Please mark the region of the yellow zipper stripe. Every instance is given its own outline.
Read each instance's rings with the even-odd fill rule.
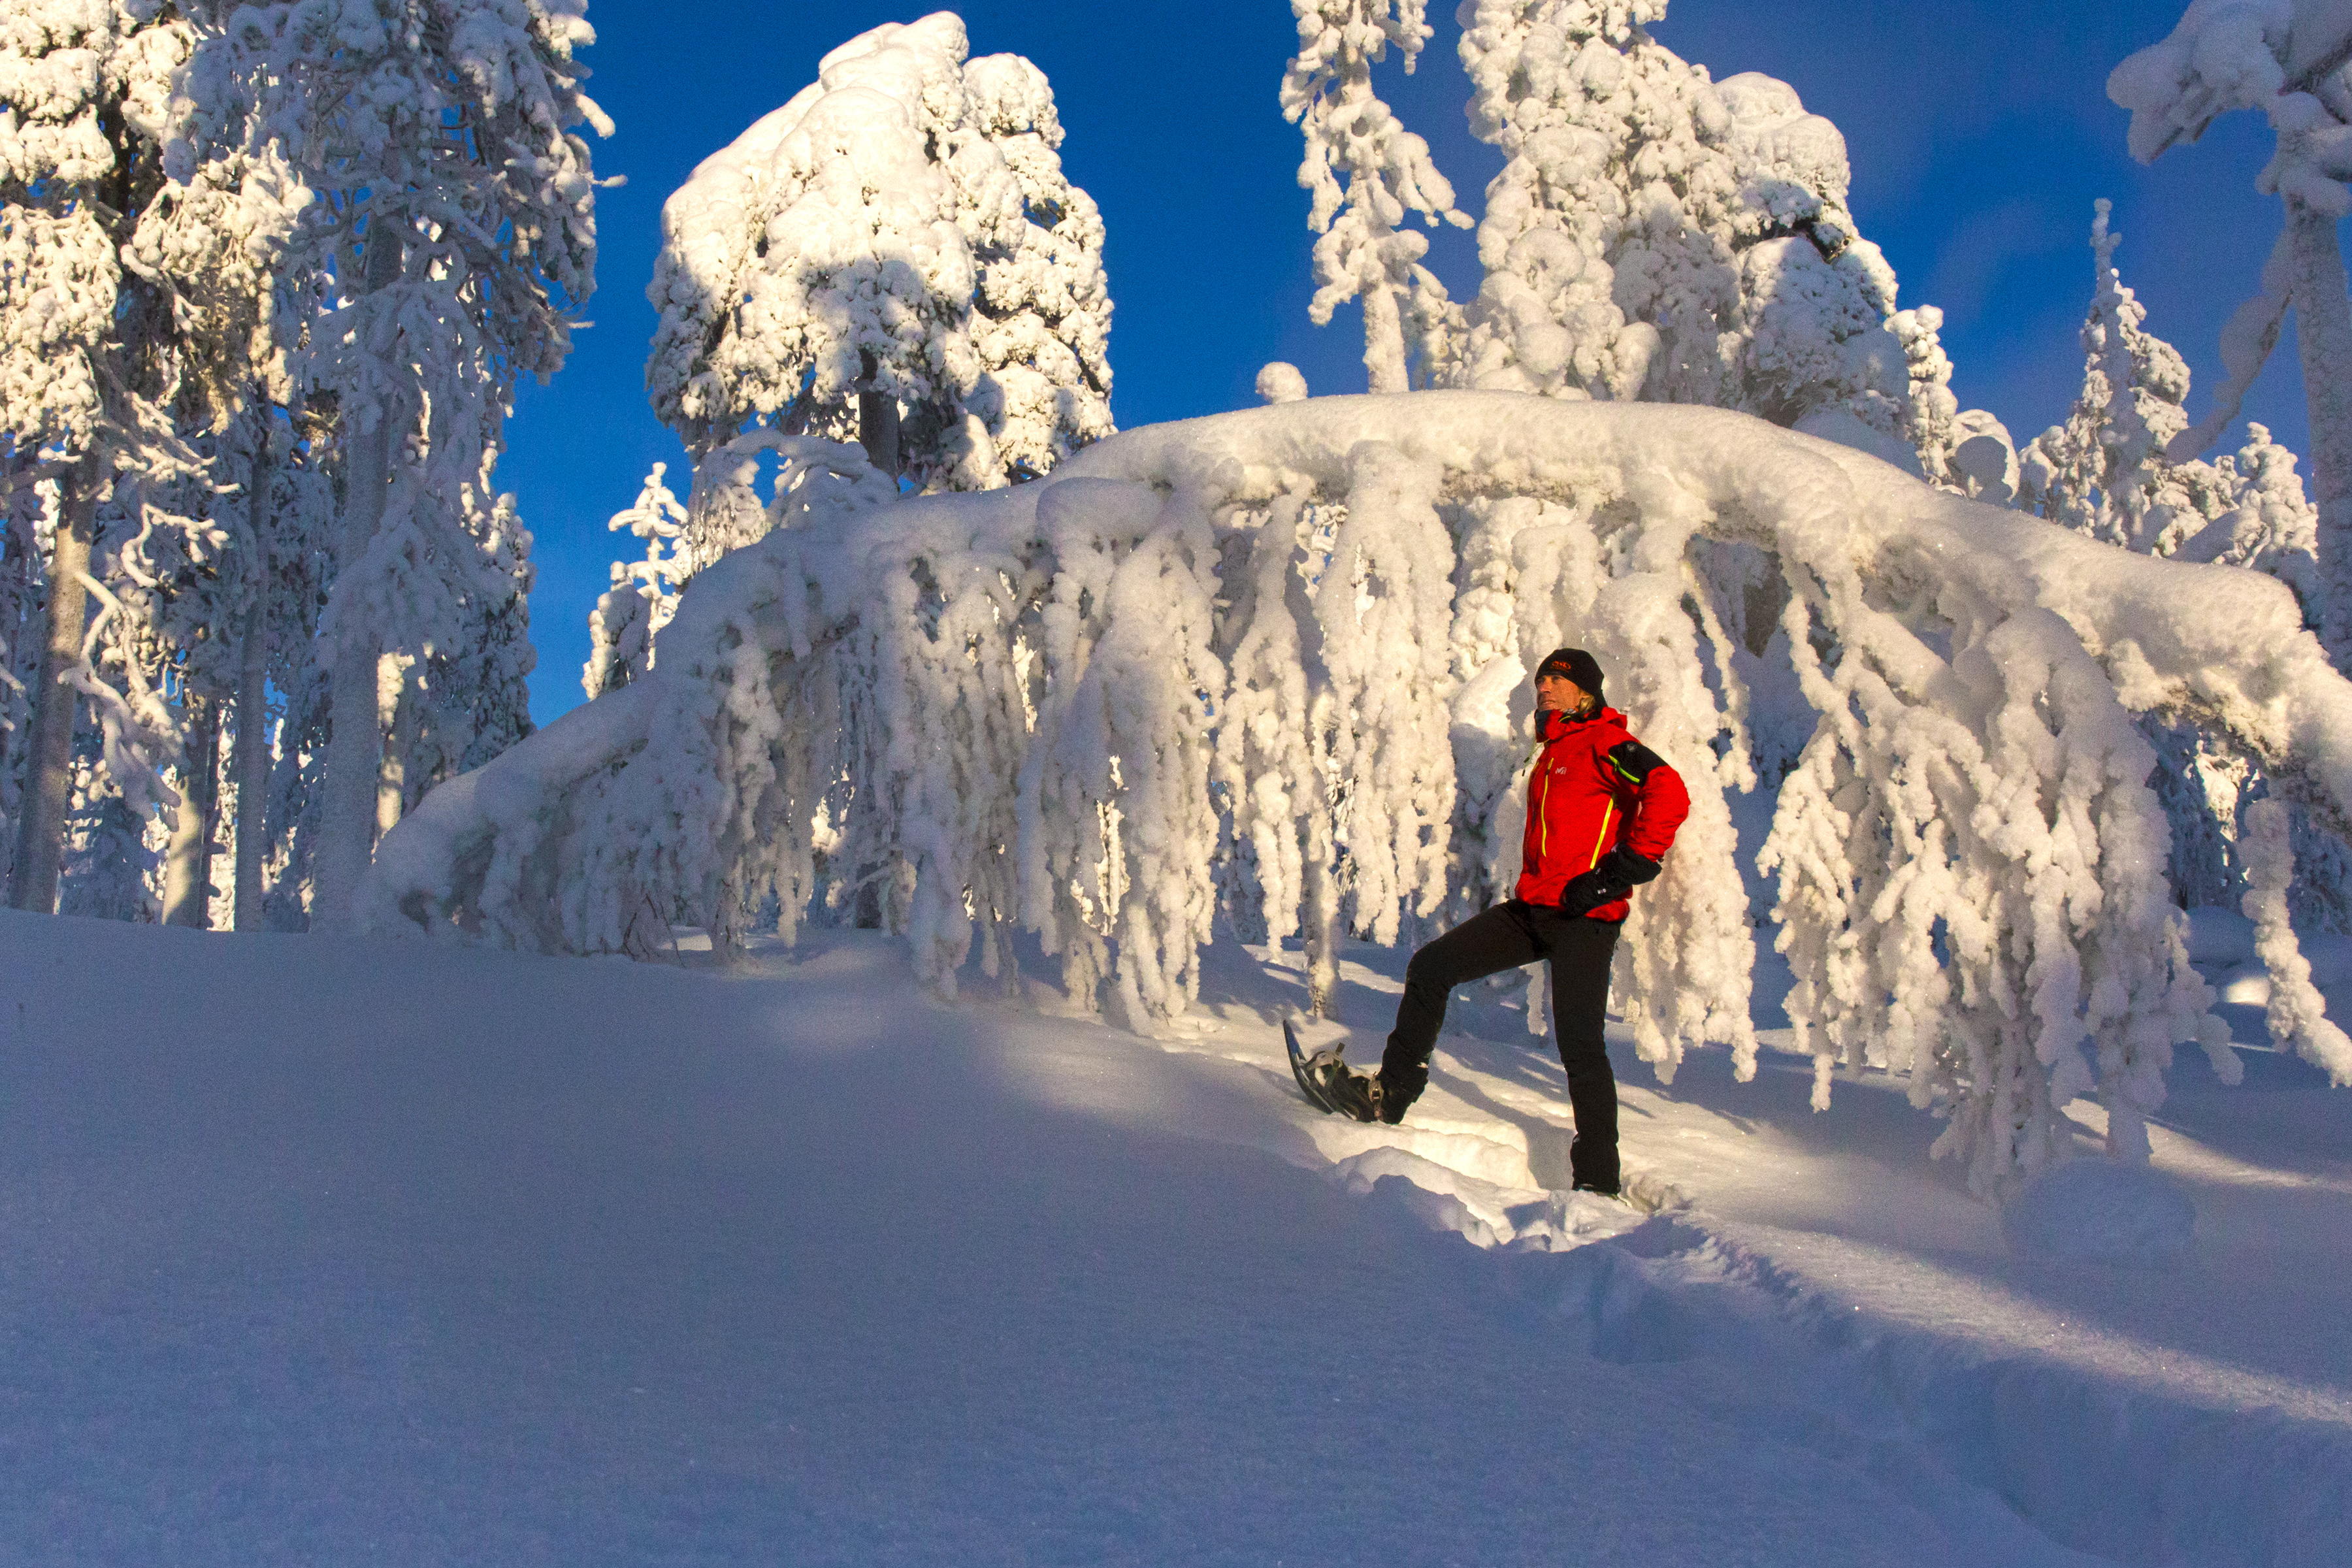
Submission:
[[[1591,867],[1596,867],[1608,841],[1611,823],[1613,816],[1613,798],[1604,804],[1604,812],[1600,834],[1596,840],[1591,858]]]
[[[1538,828],[1538,857],[1548,852],[1548,816],[1543,812],[1541,795],[1538,795],[1535,805]],[[1538,756],[1537,774],[1539,790],[1548,792],[1549,769],[1544,765],[1543,758]]]

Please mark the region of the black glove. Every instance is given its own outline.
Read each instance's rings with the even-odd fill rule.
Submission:
[[[1563,889],[1559,908],[1570,917],[1580,917],[1601,906],[1627,898],[1633,888],[1654,880],[1660,874],[1661,863],[1639,855],[1622,844],[1612,850],[1591,869],[1570,880]]]

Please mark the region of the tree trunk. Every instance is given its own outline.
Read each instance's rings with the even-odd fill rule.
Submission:
[[[319,840],[313,863],[312,931],[352,934],[357,926],[356,893],[372,858],[376,816],[377,780],[383,753],[377,674],[382,636],[373,621],[373,607],[352,603],[357,589],[350,575],[380,529],[387,501],[393,436],[404,399],[393,397],[380,409],[373,426],[352,437],[344,520],[338,538],[336,602],[338,634],[331,654],[329,741],[321,786]],[[399,276],[401,247],[398,236],[373,222],[364,276],[368,293],[387,286]]]
[[[1366,334],[1364,362],[1367,367],[1369,389],[1373,394],[1404,393],[1410,389],[1400,311],[1394,289],[1383,280],[1365,283],[1360,295]]]
[[[90,460],[84,460],[61,479],[62,505],[48,568],[45,640],[33,702],[26,778],[20,801],[18,836],[10,879],[9,902],[14,909],[47,913],[55,912],[71,777],[71,750],[79,699],[64,675],[80,661],[89,599],[83,577],[89,567],[96,499]]]
[[[390,736],[380,767],[376,803],[376,826],[378,837],[394,826],[404,813],[409,789],[408,769],[415,751],[419,721],[415,698],[415,661],[400,656],[381,656],[378,671],[378,700],[381,729]]]
[[[313,931],[352,932],[356,927],[356,890],[371,861],[376,819],[377,779],[383,754],[378,695],[379,641],[368,608],[345,602],[332,659],[329,700],[330,730],[321,788],[319,838],[314,862]],[[381,426],[354,440],[350,473],[352,489],[339,566],[345,573],[362,554],[383,517],[389,431]]]
[[[216,819],[220,710],[215,702],[192,694],[184,700],[188,719],[176,817],[166,856],[163,921],[166,924],[209,930],[212,842]]]
[[[271,764],[268,698],[268,482],[267,431],[256,445],[249,474],[249,521],[255,545],[253,598],[243,626],[239,684],[236,702],[236,738],[233,763],[236,804],[233,930],[243,932],[261,930],[263,900],[262,866],[267,846],[266,802]]]
[[[2310,422],[2314,498],[2317,510],[2317,555],[2323,584],[2321,637],[2338,669],[2352,669],[2352,308],[2335,218],[2290,200],[2287,211],[2294,264],[2291,289]]]
[[[902,471],[900,447],[900,417],[895,398],[872,390],[861,389],[857,394],[860,441],[872,466],[896,479]],[[871,351],[861,352],[861,384],[868,389],[878,373],[878,364]]]

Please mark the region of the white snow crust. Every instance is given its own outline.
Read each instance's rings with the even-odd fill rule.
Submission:
[[[2195,1206],[2176,1183],[2151,1169],[2107,1161],[2074,1161],[2054,1166],[2027,1183],[2002,1211],[2002,1232],[2014,1248],[2045,1257],[2122,1263],[2163,1264],[2178,1258],[2194,1242]]]
[[[2352,1104],[2236,1011],[2251,1084],[2225,1089],[2196,1056],[2179,1062],[2152,1172],[2196,1206],[2195,1240],[2153,1267],[2017,1251],[1950,1169],[1930,1166],[1898,1080],[1844,1072],[1830,1111],[1808,1110],[1813,1073],[1770,1000],[1789,976],[1767,957],[1756,1081],[1736,1084],[1726,1050],[1696,1052],[1670,1091],[1628,1082],[1624,1124],[1632,1184],[1654,1215],[1562,1191],[1570,1119],[1547,1044],[1528,1039],[1515,988],[1465,992],[1412,1124],[1370,1128],[1313,1113],[1290,1084],[1274,1021],[1307,999],[1302,952],[1224,942],[1206,958],[1201,1005],[1157,1041],[1002,998],[927,1005],[902,945],[877,932],[814,931],[791,952],[761,938],[721,973],[691,931],[670,964],[630,964],[314,937],[240,936],[0,912],[0,1538],[14,1559],[54,1564],[744,1561],[888,1564],[992,1562],[1361,1563],[1372,1534],[1385,1561],[1713,1563],[1788,1565],[2334,1564],[2351,1488]],[[1387,1024],[1403,954],[1349,943],[1330,1023],[1366,1056]],[[1019,989],[1051,1005],[1054,966],[1029,947]],[[2094,1158],[2062,1167],[2067,1180],[2144,1180]],[[2075,1142],[2096,1142],[2099,1108],[2074,1101]],[[65,971],[112,976],[98,989],[48,984]]]

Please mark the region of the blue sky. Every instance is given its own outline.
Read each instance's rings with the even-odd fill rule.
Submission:
[[[1853,172],[1852,209],[1898,271],[1904,304],[1938,304],[1962,405],[1990,407],[2023,441],[2062,416],[2080,380],[2077,327],[2093,286],[2087,237],[2094,197],[2114,199],[2122,274],[2195,371],[2197,412],[2220,377],[2220,324],[2252,289],[2279,224],[2277,204],[2252,185],[2270,150],[2267,128],[2244,114],[2145,169],[2124,152],[2126,116],[2105,100],[2105,75],[2126,53],[2169,32],[2184,0],[1676,0],[1654,36],[1719,78],[1751,69],[1783,78],[1844,132]],[[1122,427],[1251,405],[1256,369],[1271,358],[1297,363],[1317,393],[1363,391],[1360,323],[1350,310],[1324,330],[1310,326],[1307,198],[1294,182],[1300,143],[1276,104],[1296,28],[1285,0],[1125,7],[1027,0],[961,5],[974,52],[1026,54],[1053,81],[1065,130],[1064,166],[1104,212],[1113,319],[1114,413]],[[682,492],[684,455],[645,402],[642,367],[656,318],[643,297],[659,243],[659,205],[698,162],[813,79],[821,56],[867,27],[923,14],[909,5],[726,0],[592,0],[591,91],[618,125],[594,150],[598,173],[628,182],[600,195],[600,287],[564,372],[521,393],[499,474],[536,535],[534,716],[542,723],[579,703],[586,620],[616,550],[604,521],[630,502],[651,463],[667,460]],[[1451,11],[1439,0],[1429,14],[1437,32],[1412,79],[1388,66],[1382,91],[1431,146],[1472,216],[1500,158],[1467,135]],[[2246,410],[2302,453],[2307,427],[2290,336]],[[1459,298],[1475,292],[1472,241],[1448,230],[1435,239],[1434,266]]]

